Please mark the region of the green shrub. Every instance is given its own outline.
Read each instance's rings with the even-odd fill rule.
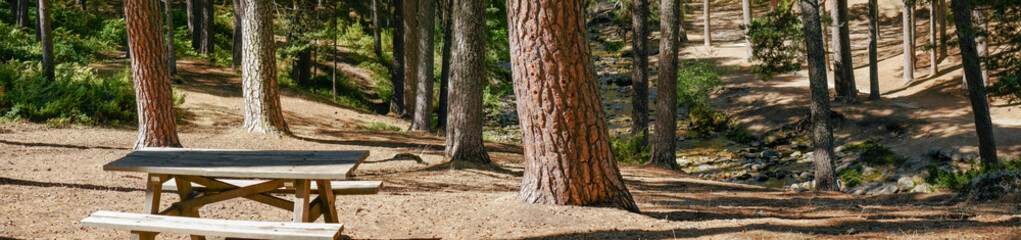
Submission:
[[[611,148],[614,158],[616,161],[628,164],[639,164],[647,162],[651,157],[650,149],[647,144],[643,144],[640,137],[620,136],[612,137]]]
[[[624,45],[624,41],[607,41],[603,43],[603,44],[606,51],[612,53],[617,53],[622,49]]]
[[[361,130],[380,131],[393,131],[397,132],[401,131],[401,128],[382,122],[373,122],[366,126],[358,126],[355,128]]]
[[[871,138],[860,143],[846,145],[847,149],[859,151],[861,155],[861,159],[864,163],[876,165],[887,164],[891,164],[895,166],[899,166],[903,164],[906,159],[898,156],[888,147],[880,143],[878,139]]]
[[[712,62],[708,61],[699,61],[691,61],[687,64],[679,67],[677,81],[677,102],[679,106],[693,107],[707,104],[710,93],[719,89],[721,75],[729,71],[717,66]]]
[[[134,90],[131,82],[118,79],[104,79],[97,76],[94,70],[86,66],[75,64],[60,64],[55,68],[55,81],[47,81],[39,73],[41,66],[36,62],[11,61],[0,65],[0,86],[4,91],[0,98],[0,117],[5,121],[23,119],[35,122],[46,122],[59,125],[73,124],[94,125],[98,124],[113,125],[136,121]]]
[[[738,143],[746,144],[755,141],[755,137],[751,135],[748,131],[742,128],[732,128],[726,133],[726,137],[731,140]]]
[[[862,172],[862,167],[859,165],[855,165],[841,170],[838,174],[839,179],[843,182],[845,187],[849,188],[857,186],[863,183],[865,178]]]
[[[969,159],[970,167],[963,169],[956,166],[949,166],[942,168],[933,164],[928,167],[928,175],[925,180],[935,189],[942,189],[954,191],[958,191],[973,179],[986,173],[1010,170],[1021,170],[1021,158],[1016,158],[1012,160],[1004,158],[999,166],[983,164],[979,163],[977,159]]]
[[[804,39],[801,20],[793,10],[793,1],[785,1],[776,10],[768,13],[763,17],[755,19],[748,27],[749,39],[752,43],[754,64],[750,72],[758,75],[764,80],[768,80],[778,74],[794,72],[799,70],[804,62],[805,50]]]
[[[989,94],[992,97],[1005,99],[1009,104],[1021,104],[1021,76],[1011,76],[1009,77],[1005,77],[999,78],[999,80],[988,88]]]
[[[103,22],[103,26],[99,33],[99,37],[104,40],[110,43],[114,43],[122,47],[127,47],[127,38],[126,27],[125,22],[123,18],[117,19],[108,19]]]
[[[706,105],[696,105],[689,110],[689,119],[693,126],[690,128],[700,134],[706,134],[716,132],[723,132],[731,129],[733,125],[730,117],[721,112]]]
[[[41,59],[40,50],[38,44],[35,44],[34,37],[34,33],[28,29],[19,27],[5,22],[0,22],[0,61],[19,60],[36,60]]]

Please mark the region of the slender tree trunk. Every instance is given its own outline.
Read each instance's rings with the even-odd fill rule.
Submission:
[[[443,107],[449,108],[450,117],[447,126],[446,137],[445,160],[452,162],[456,168],[458,163],[475,163],[485,164],[490,163],[490,159],[485,149],[482,132],[484,118],[482,90],[486,80],[485,61],[485,25],[486,15],[485,8],[488,1],[468,0],[447,0],[446,16],[448,29],[457,29],[453,37],[445,37],[459,43],[451,51],[450,55],[460,61],[453,62],[450,68],[451,74],[449,98],[452,103]]]
[[[609,205],[637,213],[638,209],[624,183],[610,149],[610,141],[601,100],[598,93],[587,35],[584,25],[584,13],[581,0],[507,0],[511,56],[515,92],[525,146],[525,168],[518,200],[530,203],[579,205]]]
[[[415,131],[431,131],[432,110],[433,98],[434,64],[434,50],[435,8],[435,0],[425,0],[420,2],[419,11],[419,41],[417,42],[419,51],[418,55],[419,59],[418,75],[414,115],[410,130]]]
[[[201,29],[204,26],[202,22],[204,19],[202,16],[202,11],[205,0],[187,0],[186,5],[188,16],[188,27],[191,33],[192,43],[192,48],[195,50],[200,50],[201,48],[202,34],[205,32]]]
[[[150,147],[181,147],[176,131],[176,121],[174,113],[170,77],[167,67],[167,49],[161,34],[162,27],[158,1],[142,0],[126,0],[124,4],[128,42],[132,49],[131,65],[131,79],[135,86],[138,116],[139,130],[138,139],[134,146],[135,149]]]
[[[403,118],[408,118],[412,116],[414,111],[416,98],[417,84],[420,64],[419,59],[419,20],[417,16],[418,12],[418,2],[423,0],[404,0],[404,44],[405,48],[404,63],[404,82],[403,91],[405,112],[400,116]]]
[[[937,75],[939,71],[939,61],[937,51],[938,53],[939,46],[938,48],[939,43],[937,39],[937,31],[938,27],[936,26],[938,21],[936,18],[937,14],[937,4],[935,1],[930,3],[929,40],[929,44],[931,48],[929,49],[930,65],[930,76],[933,77]]]
[[[41,43],[42,63],[45,76],[47,80],[52,81],[54,80],[54,68],[55,66],[53,48],[53,38],[50,15],[50,0],[38,0],[37,16]]]
[[[441,80],[439,98],[439,106],[437,110],[438,118],[438,122],[437,129],[445,131],[448,120],[448,88],[450,79],[452,47],[453,10],[454,0],[447,0],[443,2],[446,6],[442,6],[443,41],[441,63]],[[484,65],[479,68],[485,68]],[[482,83],[484,83],[485,77]]]
[[[203,0],[202,9],[201,8],[202,16],[201,40],[200,49],[201,53],[206,54],[213,54],[214,44],[213,40],[214,36],[214,4],[213,0]]]
[[[879,35],[878,24],[878,7],[877,0],[869,0],[869,47],[868,45],[869,63],[870,95],[869,100],[876,100],[880,99],[881,92],[880,94],[878,75],[878,59],[877,44]]]
[[[17,24],[20,18],[19,14],[20,12],[19,4],[20,0],[6,0],[9,4],[10,10],[13,20],[14,23]]]
[[[818,0],[801,0],[800,5],[804,27],[809,72],[811,96],[811,114],[813,134],[814,162],[815,167],[816,191],[834,191],[839,190],[834,174],[833,129],[830,119],[830,108],[827,83],[827,79],[824,43],[820,17],[820,5]]]
[[[679,45],[679,37],[675,26],[680,23],[678,12],[680,11],[678,0],[662,0],[660,7],[661,25],[661,39],[659,49],[659,61],[660,67],[656,82],[657,90],[657,107],[655,117],[655,127],[651,157],[650,163],[673,169],[679,169],[676,159],[675,147],[676,141],[675,137],[677,124],[676,117],[677,102],[676,95],[677,72]]]
[[[649,41],[649,28],[647,22],[650,7],[647,0],[634,0],[632,9],[633,47],[633,67],[632,72],[633,76],[632,83],[633,92],[632,99],[632,126],[631,131],[632,137],[639,137],[643,146],[648,144],[649,100],[648,94],[649,78],[649,59],[648,55]]]
[[[680,6],[680,11],[678,11],[679,19],[678,29],[679,37],[679,41],[682,43],[689,41],[686,29],[686,13],[688,9],[687,5],[689,0],[680,0],[679,4]]]
[[[1000,164],[997,154],[994,138],[988,103],[986,95],[979,55],[976,45],[974,31],[968,31],[968,29],[973,29],[970,2],[965,0],[951,0],[957,32],[959,45],[962,55],[965,74],[967,78],[969,96],[972,107],[975,120],[976,131],[979,139],[979,150],[981,158],[985,163],[996,165]]]
[[[830,4],[831,16],[834,20],[831,30],[832,30],[834,70],[834,81],[837,91],[837,97],[849,103],[853,103],[858,101],[857,89],[854,74],[854,65],[853,65],[850,45],[847,0],[829,0]]]
[[[404,43],[405,39],[404,28],[405,23],[404,19],[403,0],[394,0],[390,3],[393,7],[393,11],[391,15],[393,18],[394,34],[392,39],[393,51],[393,65],[390,72],[391,76],[392,94],[391,94],[389,111],[398,116],[402,116],[406,114],[406,109],[404,103],[404,86],[405,58]]]
[[[292,45],[301,48],[293,53],[294,61],[291,68],[291,77],[298,86],[305,87],[310,86],[312,74],[312,51],[310,46],[310,38],[308,35],[312,30],[312,26],[314,19],[311,17],[314,10],[314,2],[311,0],[293,0],[293,9],[291,13],[291,23],[288,43]]]
[[[905,84],[911,82],[914,78],[914,64],[913,41],[913,37],[911,33],[914,26],[912,20],[911,10],[914,6],[908,1],[912,0],[904,0],[904,7],[902,12],[903,50],[904,63],[903,66],[903,81]]]
[[[169,74],[174,76],[176,73],[176,65],[174,39],[174,28],[172,12],[172,0],[164,0],[165,6],[164,11],[165,15],[165,19],[167,30],[165,35],[167,43],[167,51]]]
[[[16,24],[26,28],[32,28],[32,25],[29,19],[29,4],[28,0],[16,0],[18,8],[17,13]]]
[[[982,85],[985,86],[987,85],[987,80],[989,79],[988,70],[985,66],[983,58],[986,58],[988,55],[988,47],[987,40],[986,36],[982,34],[975,35],[976,48],[978,55],[980,59],[980,64],[982,72]],[[982,9],[978,7],[975,7],[972,12],[974,20],[973,22],[975,27],[979,30],[983,32],[987,32],[988,28],[988,22],[986,16],[986,12]]]
[[[381,28],[380,24],[381,24],[379,17],[378,18],[379,12],[379,8],[378,4],[379,0],[372,0],[372,14],[373,34],[374,48],[374,52],[377,58],[382,61],[384,57],[383,56],[383,51],[381,43]]]
[[[947,20],[947,9],[946,0],[936,0],[939,5],[937,13],[939,26],[940,51],[941,59],[945,58],[947,55],[947,49],[948,49],[946,41],[947,37],[947,29],[948,25]]]
[[[338,7],[334,5],[331,12],[330,27],[332,32],[332,36],[331,40],[332,44],[332,51],[334,52],[332,60],[333,66],[331,70],[331,93],[335,101],[337,98],[337,91],[336,86],[338,63],[338,55],[337,53],[338,49],[337,45],[338,31],[337,23]],[[384,61],[380,52],[378,56],[380,61]],[[376,29],[378,35],[378,26],[374,26]],[[379,49],[378,44],[376,49]]]
[[[748,26],[750,26],[752,21],[752,17],[751,0],[742,0],[743,26],[746,46],[747,48],[748,57],[750,60],[753,56],[753,45],[750,38]]]
[[[232,66],[235,70],[239,70],[243,61],[243,50],[242,48],[243,44],[242,40],[244,33],[243,34],[242,20],[244,12],[244,5],[247,0],[233,0],[232,4],[233,12],[233,34],[232,61]]]
[[[712,46],[711,23],[711,11],[710,0],[704,0],[703,3],[704,30],[704,46]]]
[[[87,11],[87,6],[86,8],[87,2],[86,0],[75,0],[75,5],[79,6],[81,11]]]
[[[242,67],[242,82],[244,103],[244,119],[243,128],[249,132],[257,132],[272,135],[289,134],[289,129],[282,116],[277,83],[277,67],[273,35],[273,0],[250,0],[244,5],[245,9],[242,22],[244,36],[243,43],[245,52]]]

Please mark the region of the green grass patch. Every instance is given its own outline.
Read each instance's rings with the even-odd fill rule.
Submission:
[[[614,53],[619,53],[620,51],[624,46],[624,42],[622,41],[610,41],[608,40],[603,43],[604,48],[607,52]]]
[[[398,127],[382,122],[372,122],[367,125],[359,126],[355,128],[361,130],[382,131],[389,131],[400,132],[402,129]]]

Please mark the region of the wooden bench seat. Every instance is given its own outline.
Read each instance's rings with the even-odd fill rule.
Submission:
[[[102,211],[98,211],[81,221],[83,226],[90,227],[119,229],[145,233],[172,233],[233,238],[256,239],[268,239],[321,240],[331,240],[340,239],[343,228],[343,224],[309,223],[275,222],[241,221],[184,217]]]
[[[378,193],[382,185],[382,181],[331,181],[331,186],[333,189],[335,195],[349,195],[370,194],[374,194]],[[219,181],[239,187],[245,187],[264,182],[266,180],[249,180],[227,179],[216,179]],[[162,185],[162,191],[172,191],[176,192],[178,188],[175,181],[168,181]],[[272,192],[274,193],[294,193],[293,185],[287,185]],[[194,184],[193,183],[192,188],[198,191],[206,191],[205,186]],[[313,181],[311,184],[311,192],[317,192],[318,190],[317,184]]]

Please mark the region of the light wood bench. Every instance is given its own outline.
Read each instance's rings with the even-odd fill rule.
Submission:
[[[135,233],[172,233],[233,238],[255,239],[306,240],[331,240],[340,239],[343,228],[343,224],[313,223],[241,221],[197,218],[102,211],[98,211],[81,221],[82,225],[88,227],[107,228],[129,230]]]
[[[382,185],[382,181],[331,181],[331,186],[335,195],[349,195],[372,194],[378,193]],[[267,180],[248,180],[226,179],[215,179],[221,182],[239,187],[246,187],[265,182]],[[176,192],[178,189],[176,181],[168,181],[162,184],[162,190],[166,192]],[[284,186],[271,192],[273,193],[294,193],[293,184],[285,184]],[[198,191],[210,191],[206,187],[198,184],[192,184],[192,189]],[[310,191],[314,192],[318,192],[318,186],[313,180],[310,185]]]

